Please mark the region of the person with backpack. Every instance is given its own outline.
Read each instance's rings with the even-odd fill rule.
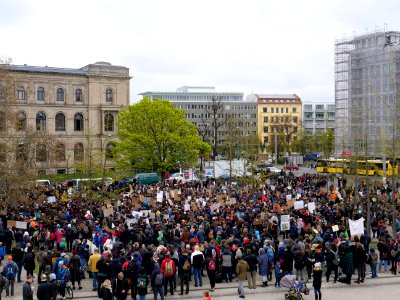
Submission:
[[[180,286],[181,290],[180,295],[183,295],[184,286],[185,284],[186,288],[185,294],[189,294],[189,280],[191,269],[190,257],[189,256],[184,246],[181,251],[181,255],[179,257],[178,269],[178,273],[180,278]]]
[[[169,286],[171,295],[174,295],[173,284],[173,277],[176,271],[176,266],[174,262],[171,258],[171,256],[169,252],[168,251],[165,255],[165,259],[162,261],[161,265],[161,269],[164,275],[165,282],[164,287],[164,296],[168,295],[167,294],[168,286]]]
[[[303,271],[305,264],[305,260],[304,250],[300,247],[299,246],[294,254],[294,265],[296,272],[296,280],[299,280],[299,275],[301,280],[304,280],[303,275]]]
[[[205,264],[210,283],[211,288],[210,291],[213,292],[215,287],[216,281],[216,277],[217,267],[219,264],[218,256],[217,253],[216,249],[212,248],[210,253],[206,260],[205,259]]]
[[[126,300],[127,298],[128,292],[130,288],[128,280],[124,277],[124,273],[123,272],[119,272],[117,276],[117,278],[112,281],[113,293],[113,294],[116,299],[117,300]],[[134,284],[136,283],[131,283]]]
[[[14,246],[11,252],[12,256],[12,260],[17,264],[18,268],[17,279],[18,283],[21,283],[21,275],[23,263],[24,253],[20,245],[20,243],[17,243],[15,247]]]
[[[161,300],[164,300],[164,285],[165,283],[164,276],[158,263],[154,263],[154,269],[151,276],[151,284],[153,292],[154,300],[157,300],[159,294]]]
[[[131,287],[131,297],[136,300],[137,290],[137,285],[135,284],[137,280],[138,272],[140,271],[141,267],[141,263],[139,260],[138,254],[137,253],[133,253],[133,255],[127,263],[123,269],[125,269],[124,272],[126,278],[130,280],[132,284],[131,283],[130,289]]]
[[[65,300],[65,296],[66,286],[67,283],[70,279],[70,273],[67,267],[64,263],[64,261],[60,261],[58,267],[56,275],[57,280],[59,284],[58,290],[60,295],[61,295],[63,300]]]
[[[139,300],[146,300],[147,291],[147,287],[149,283],[149,281],[148,277],[144,268],[141,268],[138,274],[137,281],[137,293],[139,296]]]
[[[368,261],[370,265],[371,271],[371,278],[375,278],[378,277],[377,273],[378,257],[377,253],[376,253],[374,248],[370,248],[369,258]]]
[[[19,267],[18,266],[13,260],[12,256],[8,256],[8,260],[6,264],[4,266],[2,271],[2,275],[7,279],[6,288],[5,286],[6,292],[6,296],[14,296],[14,286],[16,277],[19,271]],[[10,285],[11,287],[11,294],[10,291]]]
[[[326,281],[328,284],[330,277],[331,273],[334,272],[334,283],[336,283],[338,279],[338,268],[340,264],[340,256],[337,250],[337,245],[334,243],[330,243],[329,246],[326,251],[326,262],[327,266],[326,277]]]
[[[391,263],[391,268],[389,269],[393,275],[396,275],[397,273],[397,264],[399,256],[399,246],[396,240],[397,239],[392,239],[391,244],[390,242],[389,248]]]

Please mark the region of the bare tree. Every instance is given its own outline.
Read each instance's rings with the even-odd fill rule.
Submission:
[[[202,120],[203,124],[205,124],[204,129],[199,133],[203,138],[203,135],[207,135],[211,138],[212,150],[212,158],[215,159],[218,155],[218,146],[220,138],[219,136],[219,132],[225,125],[227,120],[224,115],[224,105],[221,98],[215,96],[205,107],[205,116]]]

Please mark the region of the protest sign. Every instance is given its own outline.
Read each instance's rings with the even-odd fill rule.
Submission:
[[[289,199],[291,200],[287,200],[287,204],[288,208],[290,208],[294,207],[295,199]]]
[[[162,204],[163,198],[163,191],[159,192],[157,192],[157,202],[161,202]]]
[[[108,208],[103,206],[103,213],[104,217],[110,217],[108,216],[113,215],[114,211],[113,212],[113,207],[108,207]]]
[[[333,225],[332,228],[333,232],[335,232],[339,231],[339,226],[337,225]]]
[[[308,210],[310,213],[314,213],[315,209],[315,202],[309,202],[308,205]]]
[[[285,231],[290,229],[290,216],[288,215],[281,215],[281,231]]]
[[[364,218],[361,218],[357,220],[349,220],[349,222],[350,232],[351,236],[357,235],[361,235],[364,234]]]
[[[294,209],[303,209],[304,207],[304,201],[302,200],[298,201],[295,201],[294,204]]]
[[[49,196],[48,198],[47,196],[47,201],[48,203],[52,203],[56,202],[56,197],[54,196]]]

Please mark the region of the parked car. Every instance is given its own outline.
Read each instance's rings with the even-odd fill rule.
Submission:
[[[299,170],[299,166],[297,165],[285,165],[284,168],[284,170],[288,170],[290,171],[295,170]]]
[[[169,181],[175,180],[179,182],[180,181],[185,182],[196,181],[200,180],[193,174],[189,174],[185,175],[184,173],[174,173],[169,177],[166,179]]]
[[[142,184],[154,184],[159,182],[160,180],[160,179],[157,173],[140,173],[136,175],[135,175],[134,179],[138,182]]]
[[[281,169],[274,167],[267,167],[267,169],[269,172],[276,173],[280,173],[281,171]]]

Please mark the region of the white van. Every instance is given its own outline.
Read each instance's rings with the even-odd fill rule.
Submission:
[[[35,186],[37,187],[41,186],[45,187],[49,187],[51,184],[49,180],[43,179],[39,179],[41,180],[35,180]]]

